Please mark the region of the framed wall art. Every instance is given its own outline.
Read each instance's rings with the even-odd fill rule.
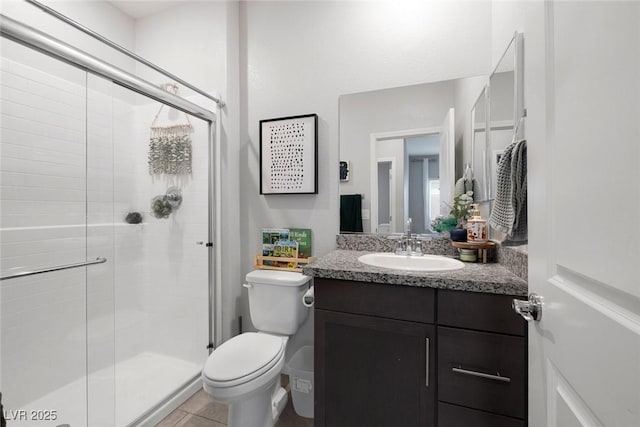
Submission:
[[[260,121],[260,194],[266,195],[273,194],[317,194],[318,190],[317,177],[318,166],[317,153],[318,118],[317,114],[309,114]]]
[[[350,164],[349,161],[340,161],[340,180],[341,182],[345,182],[349,181],[350,168]]]

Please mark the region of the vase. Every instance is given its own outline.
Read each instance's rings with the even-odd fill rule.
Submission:
[[[461,242],[466,242],[467,240],[467,230],[463,228],[456,228],[451,230],[450,231],[450,237],[452,241]]]

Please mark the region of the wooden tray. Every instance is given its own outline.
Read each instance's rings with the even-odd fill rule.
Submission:
[[[254,261],[254,268],[258,269],[273,270],[287,271],[298,272],[302,272],[302,266],[309,263],[315,261],[316,257],[304,258],[300,258],[278,257],[270,256],[256,255]],[[267,265],[264,265],[264,261],[270,261],[285,262],[295,265],[292,267],[283,267]]]
[[[484,243],[466,242],[460,242],[452,241],[452,246],[456,248],[463,249],[471,249],[478,250],[478,259],[482,259],[482,263],[486,265],[487,259],[487,255],[488,249],[496,247],[496,243],[492,241],[482,242]]]

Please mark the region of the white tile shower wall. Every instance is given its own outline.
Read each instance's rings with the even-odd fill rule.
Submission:
[[[195,243],[207,239],[208,140],[206,123],[193,117],[188,118],[195,129],[192,134],[192,175],[175,177],[149,175],[147,162],[150,130],[150,126],[161,104],[144,99],[135,108],[135,129],[132,143],[136,177],[135,181],[141,184],[136,194],[136,202],[145,217],[143,248],[145,254],[143,272],[144,278],[138,285],[133,301],[137,301],[140,309],[146,313],[146,327],[140,331],[139,340],[147,350],[198,363],[202,362],[206,354],[208,315],[207,292],[207,247]],[[150,202],[153,197],[164,194],[170,186],[180,187],[184,199],[179,209],[167,219],[156,219],[150,213]],[[161,125],[186,122],[184,113],[164,107],[157,123]],[[117,294],[117,307],[120,300]]]
[[[140,290],[145,280],[145,262],[147,255],[144,245],[144,238],[147,226],[148,216],[144,213],[144,223],[135,225],[126,224],[124,220],[128,212],[143,212],[143,206],[138,203],[140,187],[144,184],[138,178],[136,169],[139,162],[137,145],[139,143],[135,136],[136,123],[134,103],[137,95],[118,87],[113,87],[113,114],[112,129],[114,141],[113,167],[114,185],[114,203],[113,207],[115,248],[114,261],[115,266],[114,289],[115,329],[115,362],[120,362],[135,356],[144,350],[144,334],[138,332],[145,330],[148,317],[140,303]]]
[[[0,217],[1,267],[3,275],[18,267],[28,268],[77,262],[85,257],[85,153],[85,73],[64,64],[66,79],[4,57],[2,61],[0,150],[2,181],[0,185],[2,212]],[[85,354],[86,344],[85,274],[83,270],[69,270],[2,282],[1,315],[2,335],[2,389],[12,393],[3,395],[7,407],[17,408],[86,374]],[[59,72],[61,65],[46,57],[37,57],[39,66],[49,64]],[[83,400],[84,389],[62,398],[68,401]],[[29,52],[24,58],[33,59],[35,55]],[[65,366],[65,369],[51,369],[52,366]]]
[[[115,343],[114,322],[114,278],[115,274],[114,245],[114,183],[113,175],[115,142],[112,129],[113,109],[112,82],[88,73],[87,78],[87,210],[87,259],[102,257],[108,259],[106,263],[93,266],[87,269],[87,347],[86,352],[88,374],[100,372],[100,375],[90,375],[87,388],[88,425],[107,425],[114,416],[115,399],[113,388],[115,378],[114,367],[114,347]]]
[[[242,77],[240,72],[239,17],[239,2],[208,2],[186,1],[175,7],[147,17],[136,20],[136,52],[210,93],[218,93],[227,104],[225,108],[219,110],[211,102],[203,103],[194,97],[194,101],[219,114],[221,133],[216,145],[220,147],[220,157],[222,180],[221,196],[224,201],[219,210],[223,231],[237,233],[247,225],[240,219],[240,179],[248,171],[239,164],[241,146],[239,133],[241,104],[239,82]],[[240,247],[244,244],[241,237],[225,239],[224,247],[221,251],[222,279],[218,286],[222,288],[221,314],[222,320],[215,326],[220,328],[225,339],[237,333],[237,318],[240,301],[242,277],[241,272],[242,268],[251,264],[251,259],[240,257]],[[139,66],[136,72],[154,82],[161,83],[167,81]],[[180,93],[189,94],[183,87]]]

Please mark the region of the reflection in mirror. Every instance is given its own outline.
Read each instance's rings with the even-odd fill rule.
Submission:
[[[493,199],[496,194],[496,178],[498,162],[504,150],[514,139],[517,133],[521,133],[523,129],[519,126],[524,115],[523,101],[522,66],[522,39],[522,33],[516,33],[501,58],[490,78],[489,89],[490,132],[487,153],[487,173],[489,185],[488,199]]]
[[[476,180],[478,185],[474,187],[474,201],[481,202],[488,200],[487,145],[487,104],[488,100],[487,95],[487,89],[485,85],[473,106],[471,112],[471,120],[472,128],[471,139],[472,137],[471,162],[473,175]]]
[[[486,82],[487,76],[422,84],[344,95],[340,97],[340,161],[350,162],[349,181],[340,181],[341,207],[341,232],[354,232],[360,227],[366,233],[402,233],[407,219],[412,217],[412,233],[431,234],[431,222],[437,215],[448,214],[449,208],[443,203],[451,203],[455,178],[455,162],[454,145],[462,136],[455,133],[456,127],[469,129],[469,126],[456,126],[455,106],[460,111],[469,111],[472,100],[467,101],[466,105],[457,105],[464,90],[475,95]],[[346,203],[350,205],[362,203],[356,219],[344,218]]]

